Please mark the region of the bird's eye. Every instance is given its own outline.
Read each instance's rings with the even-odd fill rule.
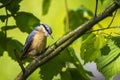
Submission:
[[[45,29],[48,33],[49,34],[53,33],[52,32],[52,29],[46,24],[42,24]]]

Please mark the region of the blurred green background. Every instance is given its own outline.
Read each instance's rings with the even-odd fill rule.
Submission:
[[[22,11],[29,12],[33,14],[38,18],[40,19],[40,23],[45,23],[49,24],[52,28],[53,32],[54,40],[50,40],[52,39],[48,38],[48,44],[46,45],[49,45],[53,43],[65,34],[65,29],[64,31],[65,26],[64,21],[66,15],[65,6],[64,0],[51,0],[51,2],[48,13],[46,15],[42,15],[42,4],[43,0],[22,0],[20,4],[20,11]],[[13,60],[9,56],[7,52],[4,52],[3,56],[0,56],[0,80],[14,80],[14,79],[18,74],[21,70],[17,62]],[[88,9],[92,11],[94,14],[95,6],[95,0],[67,0],[68,8],[70,10],[76,10],[82,6],[84,6]],[[15,28],[15,29],[7,31],[7,37],[12,37],[14,39],[18,39],[16,40],[20,41],[23,45],[28,34],[26,33],[21,32],[18,28]],[[27,79],[30,80],[39,80],[39,69],[38,69]],[[98,13],[105,9],[104,8],[110,4],[110,1],[105,1],[103,6],[101,3],[99,3],[98,8]],[[72,46],[76,49],[75,50],[76,54],[80,52],[79,50],[80,46],[79,47],[80,41],[79,42],[78,40],[74,42]],[[108,18],[103,21],[99,22],[101,23],[103,27],[106,27],[111,20],[113,18]],[[118,14],[117,15],[112,25],[119,25],[120,21],[120,20],[117,16],[120,16],[120,14]],[[13,18],[10,18],[8,22],[8,25],[12,25],[15,24],[15,20],[14,22]],[[3,8],[1,9],[0,10],[0,14],[5,14],[5,9]],[[5,25],[4,23],[0,22],[0,27]],[[95,25],[94,29],[97,29],[98,27],[98,25]],[[108,33],[112,31],[113,30],[108,30]],[[117,12],[119,13],[119,11]],[[118,31],[117,29],[116,31]]]

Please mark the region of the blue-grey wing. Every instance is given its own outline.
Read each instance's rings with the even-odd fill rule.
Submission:
[[[33,40],[34,35],[35,37],[36,31],[35,30],[31,32],[27,38],[24,46],[22,52],[23,50],[23,52],[22,56],[25,56],[29,49]]]

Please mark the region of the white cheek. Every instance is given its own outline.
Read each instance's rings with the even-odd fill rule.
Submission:
[[[45,36],[48,36],[47,32],[45,32]]]

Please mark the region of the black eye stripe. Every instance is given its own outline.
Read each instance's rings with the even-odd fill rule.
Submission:
[[[46,31],[49,33],[49,31],[44,24],[42,24]]]

